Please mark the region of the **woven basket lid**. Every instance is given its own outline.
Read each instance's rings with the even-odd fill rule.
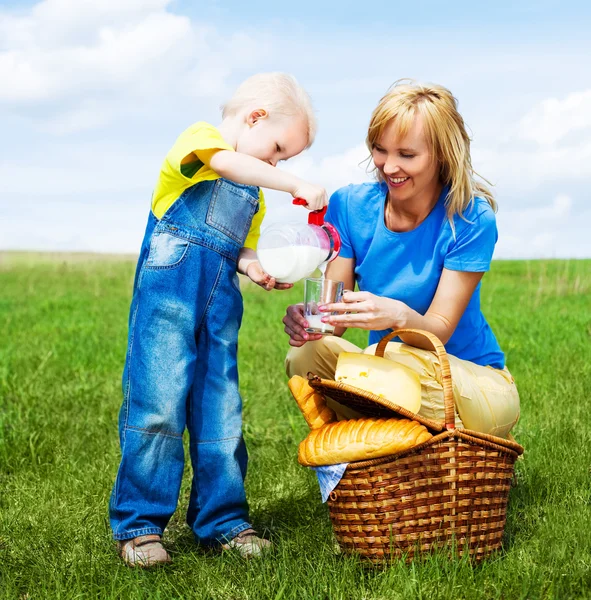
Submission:
[[[312,373],[307,373],[310,386],[337,402],[362,414],[369,417],[383,418],[404,417],[418,422],[435,431],[442,431],[445,426],[444,422],[432,420],[412,412],[398,405],[383,397],[347,384],[318,377]]]

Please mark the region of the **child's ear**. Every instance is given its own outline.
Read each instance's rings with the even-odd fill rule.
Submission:
[[[258,120],[264,119],[268,117],[268,112],[264,109],[255,109],[248,115],[247,120],[248,125],[251,126],[255,124]]]

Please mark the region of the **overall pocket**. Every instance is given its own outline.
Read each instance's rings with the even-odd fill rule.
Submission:
[[[170,269],[175,268],[184,262],[188,254],[190,243],[188,240],[178,237],[164,231],[155,231],[151,240],[149,253],[145,263],[145,267],[151,269]]]
[[[212,194],[206,217],[206,223],[242,246],[246,238],[251,225],[252,219],[259,207],[258,196],[258,188],[239,184],[218,178]]]

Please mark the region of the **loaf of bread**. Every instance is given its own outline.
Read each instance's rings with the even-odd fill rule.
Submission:
[[[311,429],[316,429],[321,427],[336,420],[336,416],[333,410],[326,405],[326,400],[320,393],[310,386],[307,380],[300,376],[294,375],[288,382],[289,388],[296,402],[306,421]]]
[[[330,423],[318,429],[313,429],[305,440],[300,443],[298,459],[303,466],[318,466],[378,458],[406,450],[429,440],[432,436],[424,426],[417,422],[406,419],[385,419],[364,418]]]

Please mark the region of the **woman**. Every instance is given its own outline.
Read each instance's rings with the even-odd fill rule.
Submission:
[[[307,335],[302,305],[290,305],[283,321],[292,347],[286,359],[287,376],[304,375],[310,371],[332,380],[340,351],[361,351],[356,346],[340,338],[348,326],[370,330],[368,352],[373,353],[377,342],[392,329],[415,328],[433,332],[444,344],[450,359],[458,426],[506,438],[519,417],[519,397],[514,381],[505,365],[504,355],[480,308],[480,281],[489,268],[497,238],[495,216],[496,204],[489,189],[475,179],[470,156],[470,141],[453,95],[443,86],[398,82],[386,93],[372,114],[366,141],[379,178],[376,183],[349,185],[333,194],[326,217],[339,231],[343,243],[340,255],[327,267],[326,278],[344,281],[345,289],[353,290],[356,283],[360,292],[346,292],[341,303],[325,305],[325,321],[335,325],[335,336]],[[444,411],[438,359],[424,338],[404,334],[401,342],[389,342],[385,356],[418,372],[422,383],[421,415],[442,420]],[[340,418],[353,416],[345,407],[335,406]]]

